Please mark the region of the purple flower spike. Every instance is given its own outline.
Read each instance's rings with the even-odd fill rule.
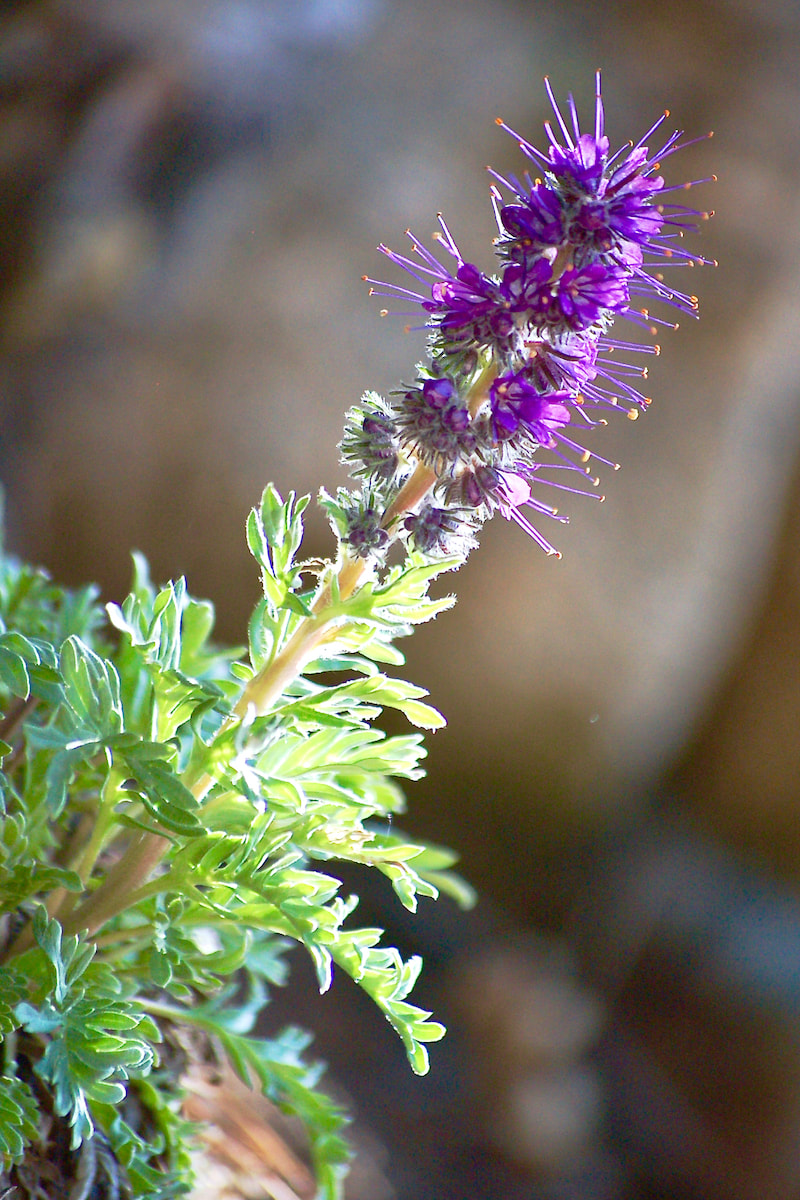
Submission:
[[[460,515],[468,511],[473,527],[498,511],[524,528],[549,554],[556,551],[525,514],[554,516],[557,510],[533,498],[531,488],[542,484],[583,495],[599,483],[588,460],[619,468],[580,443],[617,410],[633,419],[651,403],[642,389],[648,370],[637,362],[638,354],[660,354],[660,346],[610,337],[613,320],[622,315],[654,337],[659,327],[678,327],[651,308],[660,304],[696,316],[697,297],[670,284],[673,269],[709,263],[684,247],[682,238],[710,214],[672,202],[661,171],[664,161],[688,144],[677,131],[663,139],[667,111],[637,140],[612,151],[606,131],[600,76],[597,72],[593,126],[583,129],[571,94],[562,112],[548,80],[545,85],[555,118],[544,125],[548,144],[540,151],[499,119],[497,123],[512,135],[540,177],[493,174],[491,194],[499,235],[495,240],[501,274],[489,275],[464,258],[441,215],[436,238],[454,263],[449,268],[415,240],[412,258],[379,248],[418,283],[416,287],[374,282],[373,292],[407,302],[424,314],[430,363],[383,421],[364,422],[346,442],[362,476],[397,481],[420,465],[434,476],[430,486],[443,507],[432,506],[406,521],[405,531],[416,547],[432,550],[456,539]],[[566,472],[580,475],[579,487],[552,481],[545,472]]]
[[[500,208],[496,193],[495,204],[503,251],[510,259],[524,258],[533,245],[559,245],[573,257],[569,266],[580,268],[600,257],[637,273],[639,290],[693,314],[696,307],[695,298],[667,288],[650,273],[650,267],[670,261],[697,264],[708,262],[674,244],[676,237],[685,231],[696,231],[697,222],[711,214],[684,206],[664,203],[664,196],[675,189],[667,188],[659,171],[665,159],[692,142],[680,142],[682,134],[676,130],[652,156],[644,143],[658,131],[669,115],[666,111],[631,149],[630,144],[609,155],[609,141],[604,132],[604,112],[598,71],[593,133],[582,133],[573,96],[567,102],[569,120],[561,113],[548,79],[544,82],[556,119],[556,129],[549,121],[544,126],[550,145],[546,155],[498,119],[498,124],[515,138],[524,154],[548,175],[545,183],[529,184],[491,172],[498,182],[515,193],[516,202]],[[538,235],[545,223],[544,213],[560,213],[563,234],[560,240],[552,239],[553,225],[547,226],[547,236]],[[656,257],[642,269],[642,250]]]

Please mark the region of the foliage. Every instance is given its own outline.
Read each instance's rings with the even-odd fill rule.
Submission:
[[[69,592],[10,556],[0,559],[0,907],[6,931],[0,986],[0,1152],[5,1181],[44,1139],[47,1113],[69,1126],[75,1160],[93,1146],[93,1169],[114,1174],[116,1192],[135,1197],[178,1196],[191,1188],[190,1129],[180,1114],[181,1032],[190,1030],[245,1081],[303,1120],[322,1198],[339,1197],[348,1158],[344,1113],[317,1088],[321,1069],[305,1059],[308,1036],[290,1028],[272,1039],[259,1036],[256,1022],[273,988],[287,983],[287,951],[299,942],[313,959],[321,992],[331,985],[335,965],[369,993],[401,1038],[414,1071],[428,1070],[427,1044],[442,1037],[443,1027],[408,999],[421,963],[381,944],[382,931],[352,923],[358,898],[341,896],[335,861],[359,863],[384,873],[406,909],[444,889],[467,905],[470,891],[451,871],[450,853],[407,841],[390,818],[404,809],[398,780],[419,778],[424,750],[419,733],[389,736],[374,723],[384,709],[397,709],[416,727],[437,728],[443,718],[423,700],[425,692],[382,669],[403,662],[394,640],[451,603],[427,595],[432,580],[456,563],[415,554],[346,592],[341,565],[298,562],[306,499],[282,498],[269,486],[247,523],[247,540],[261,570],[263,594],[250,622],[247,654],[214,645],[212,606],[189,596],[183,580],[156,589],[137,554],[131,595],[104,614],[92,588]],[[149,1114],[144,1129],[126,1116],[131,1097]]]

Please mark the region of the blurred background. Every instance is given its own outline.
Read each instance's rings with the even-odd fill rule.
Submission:
[[[460,604],[408,643],[409,677],[427,687],[450,726],[429,740],[429,777],[409,790],[408,830],[455,847],[482,903],[466,916],[442,900],[409,920],[371,879],[345,880],[363,893],[364,913],[427,963],[418,996],[450,1025],[426,1080],[412,1077],[387,1027],[343,981],[321,1001],[299,956],[295,983],[264,1018],[310,1021],[334,1088],[354,1107],[360,1157],[349,1186],[349,1200],[786,1200],[800,1196],[800,521],[798,334],[800,314],[800,9],[786,0],[673,0],[672,4],[525,0],[19,0],[0,15],[0,465],[10,546],[70,584],[97,579],[107,600],[125,595],[132,546],[148,555],[158,581],[185,572],[193,592],[216,601],[220,638],[240,643],[259,582],[243,541],[244,518],[267,480],[302,491],[345,482],[336,448],[344,409],[367,388],[386,391],[411,376],[424,342],[379,314],[360,276],[387,274],[376,243],[402,248],[405,227],[424,237],[442,210],[466,256],[491,271],[493,224],[484,165],[519,171],[516,146],[494,126],[497,114],[535,141],[548,114],[541,77],[592,114],[595,67],[602,67],[611,144],[638,138],[665,108],[689,136],[716,133],[667,164],[670,182],[719,175],[692,196],[718,213],[694,245],[721,265],[693,273],[703,318],[665,336],[648,383],[655,401],[646,419],[606,429],[599,452],[623,462],[601,507],[575,497],[569,528],[556,530],[564,561],[547,560],[516,527],[496,521],[456,582]],[[322,518],[310,519],[308,553],[328,554],[331,539]]]

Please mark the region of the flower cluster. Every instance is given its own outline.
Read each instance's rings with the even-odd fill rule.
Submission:
[[[667,284],[666,271],[710,262],[683,248],[682,238],[710,214],[674,202],[659,170],[665,159],[688,144],[674,131],[652,154],[648,147],[669,115],[665,112],[639,141],[610,152],[598,72],[593,130],[582,133],[574,100],[569,95],[566,118],[545,81],[556,122],[544,124],[549,146],[542,152],[497,119],[541,177],[493,175],[491,192],[499,233],[495,241],[500,271],[490,275],[464,259],[441,215],[436,238],[452,265],[436,257],[411,235],[413,258],[379,247],[416,282],[410,287],[368,279],[372,293],[410,304],[423,314],[430,356],[413,383],[385,401],[371,393],[348,416],[341,452],[352,473],[370,487],[370,512],[375,514],[375,497],[383,498],[384,514],[369,537],[364,537],[363,510],[355,499],[345,511],[360,512],[360,523],[344,537],[362,555],[384,551],[395,537],[404,537],[424,553],[446,554],[473,543],[476,528],[496,511],[520,524],[548,554],[559,552],[521,510],[561,520],[556,508],[533,497],[533,485],[587,494],[599,483],[589,459],[606,462],[583,445],[586,433],[606,422],[605,412],[621,409],[633,418],[651,402],[639,388],[648,371],[628,358],[634,354],[659,354],[659,345],[646,341],[622,341],[609,336],[615,318],[622,315],[655,337],[658,325],[678,326],[650,312],[653,302],[695,317],[698,299]]]

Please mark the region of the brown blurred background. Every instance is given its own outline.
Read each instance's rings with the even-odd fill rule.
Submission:
[[[672,182],[718,174],[696,201],[717,211],[697,247],[721,266],[693,273],[703,319],[667,336],[649,379],[655,402],[645,420],[608,429],[599,452],[622,461],[602,507],[574,499],[560,563],[544,557],[516,528],[497,521],[456,581],[460,605],[408,643],[409,670],[451,722],[430,744],[429,777],[410,791],[409,829],[456,847],[483,903],[466,918],[440,902],[406,925],[383,893],[360,879],[366,908],[430,964],[421,992],[453,1027],[424,1082],[411,1078],[387,1031],[343,985],[319,1005],[293,991],[288,1008],[320,1026],[319,1048],[356,1108],[362,1156],[351,1199],[789,1200],[800,1195],[800,573],[797,568],[800,414],[797,368],[800,307],[800,8],[783,0],[681,0],[597,6],[580,0],[45,0],[5,4],[0,21],[0,457],[10,545],[71,584],[96,579],[109,599],[125,594],[132,546],[146,552],[159,579],[186,572],[192,591],[216,601],[220,635],[238,643],[258,586],[242,526],[265,481],[303,491],[344,482],[336,451],[343,411],[366,387],[385,391],[411,375],[423,341],[379,316],[359,276],[386,274],[375,243],[401,247],[406,226],[423,236],[443,210],[465,255],[491,270],[487,164],[515,172],[519,157],[494,116],[538,138],[546,111],[542,75],[591,114],[594,67],[602,66],[611,142],[637,138],[668,104],[671,127],[716,135],[668,163]],[[331,543],[323,520],[311,519],[308,551],[325,554]]]

